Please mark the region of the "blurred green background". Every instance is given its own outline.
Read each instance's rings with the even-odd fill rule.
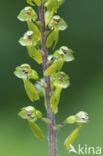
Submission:
[[[82,130],[81,134],[75,143],[75,148],[80,142],[83,147],[86,143],[89,146],[99,146],[103,147],[103,80],[103,0],[66,0],[63,6],[59,9],[59,13],[67,22],[69,26],[65,32],[61,32],[60,37],[59,43],[57,48],[62,45],[66,45],[74,50],[75,60],[74,62],[65,65],[63,70],[70,74],[71,81],[71,85],[68,89],[63,91],[60,103],[59,112],[56,117],[58,123],[62,121],[69,115],[74,114],[79,111],[83,110],[88,112],[90,116],[90,122],[87,127]],[[48,151],[48,146],[47,141],[41,142],[33,136],[32,132],[30,131],[27,123],[16,115],[23,106],[31,105],[24,91],[23,85],[21,80],[17,79],[13,74],[15,67],[23,63],[27,63],[31,64],[34,68],[39,70],[39,74],[41,75],[41,66],[38,66],[33,60],[29,58],[27,54],[26,49],[18,44],[18,40],[23,34],[27,29],[26,24],[19,21],[16,18],[19,12],[26,4],[25,0],[21,1],[15,0],[11,0],[7,1],[1,1],[0,6],[0,64],[1,62],[0,69],[1,72],[0,77],[1,99],[0,110],[0,156],[49,156]],[[68,156],[68,153],[64,147],[63,144],[66,137],[69,133],[75,126],[65,126],[58,134],[58,148],[59,156]],[[44,114],[46,114],[43,104],[43,99],[38,104],[34,104],[36,108],[41,109]],[[46,128],[44,124],[40,123],[46,135],[47,135]],[[71,154],[72,156],[75,154]]]

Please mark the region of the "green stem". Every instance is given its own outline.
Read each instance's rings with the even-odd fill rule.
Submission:
[[[51,122],[51,125],[48,126],[48,138],[50,150],[50,156],[57,156],[56,145],[56,133],[53,129],[53,128],[55,125],[55,117],[53,112],[51,111],[50,106],[50,90],[51,92],[50,85],[50,78],[51,77],[47,76],[48,77],[44,76],[46,84],[47,84],[47,86],[45,90],[46,101],[47,105],[47,111],[48,117]],[[39,8],[40,15],[41,25],[42,25],[41,28],[41,35],[42,49],[44,53],[43,58],[43,75],[45,71],[48,68],[47,63],[48,52],[46,46],[46,41],[45,30],[46,32],[45,25],[45,19],[44,10],[44,6],[42,3]]]

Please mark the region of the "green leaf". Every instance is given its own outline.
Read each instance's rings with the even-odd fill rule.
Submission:
[[[29,125],[34,135],[41,140],[44,140],[44,135],[42,131],[39,126],[35,123],[33,122],[29,122]]]
[[[18,78],[23,79],[32,79],[37,80],[39,78],[37,72],[35,70],[31,69],[31,66],[27,64],[23,64],[20,66],[16,67],[16,69],[14,73]]]
[[[79,127],[73,130],[71,134],[67,137],[64,143],[65,146],[68,151],[70,148],[70,144],[71,146],[79,135],[80,134],[81,126],[79,126]]]
[[[58,71],[60,71],[63,65],[64,61],[65,60],[59,59],[57,60],[55,60],[47,69],[44,73],[45,76],[51,75]]]
[[[21,21],[23,22],[26,21],[31,21],[31,20],[35,21],[38,17],[36,13],[32,7],[28,6],[23,9],[21,11],[17,18]]]
[[[30,4],[30,5],[35,6],[35,4],[36,4],[37,6],[40,6],[41,3],[41,0],[26,0],[28,4]],[[33,3],[33,2],[35,2]],[[36,3],[34,4],[34,3]]]
[[[52,31],[47,38],[46,44],[47,46],[47,48],[49,48],[53,46],[53,49],[54,49],[58,41],[59,37],[59,33],[58,29],[56,29]],[[53,45],[53,44],[54,44],[55,45]]]
[[[27,94],[29,98],[32,102],[39,100],[39,96],[37,91],[34,86],[29,80],[25,79],[24,80],[24,87]]]
[[[40,49],[38,49],[33,46],[28,46],[27,48],[29,56],[39,64],[43,63],[42,62],[42,55],[41,51],[38,50]]]

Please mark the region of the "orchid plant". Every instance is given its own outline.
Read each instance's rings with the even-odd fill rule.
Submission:
[[[71,124],[77,124],[77,128],[72,131],[66,138],[64,144],[67,150],[69,150],[71,144],[73,144],[79,134],[81,129],[88,123],[88,113],[81,111],[76,114],[77,115],[72,115],[68,117],[62,122],[60,124],[56,124],[55,114],[59,113],[59,105],[61,94],[63,90],[70,86],[70,80],[69,75],[62,71],[62,68],[65,62],[70,62],[74,60],[73,51],[68,47],[63,45],[58,49],[55,48],[59,40],[60,31],[64,31],[68,27],[66,22],[57,14],[58,9],[64,2],[64,0],[27,0],[28,5],[19,13],[18,18],[21,22],[26,22],[28,29],[20,39],[19,42],[21,45],[27,48],[28,55],[37,63],[42,65],[43,77],[39,78],[38,72],[34,69],[33,70],[29,64],[23,64],[17,67],[14,72],[15,76],[22,80],[24,85],[24,88],[28,97],[32,103],[36,102],[42,97],[44,97],[44,106],[47,113],[47,117],[44,116],[40,110],[38,110],[32,106],[23,107],[18,114],[21,118],[27,120],[28,123],[32,131],[37,138],[44,141],[45,137],[44,134],[37,122],[37,121],[41,120],[47,125],[48,129],[48,139],[50,151],[50,156],[58,156],[57,147],[57,141],[56,135],[59,129],[60,129],[64,126]],[[39,10],[39,16],[35,9],[35,8]],[[49,50],[53,52],[52,54],[49,54]]]

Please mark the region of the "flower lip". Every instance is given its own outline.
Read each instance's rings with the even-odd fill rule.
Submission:
[[[35,110],[34,107],[30,106],[26,107],[25,109],[27,112]]]

